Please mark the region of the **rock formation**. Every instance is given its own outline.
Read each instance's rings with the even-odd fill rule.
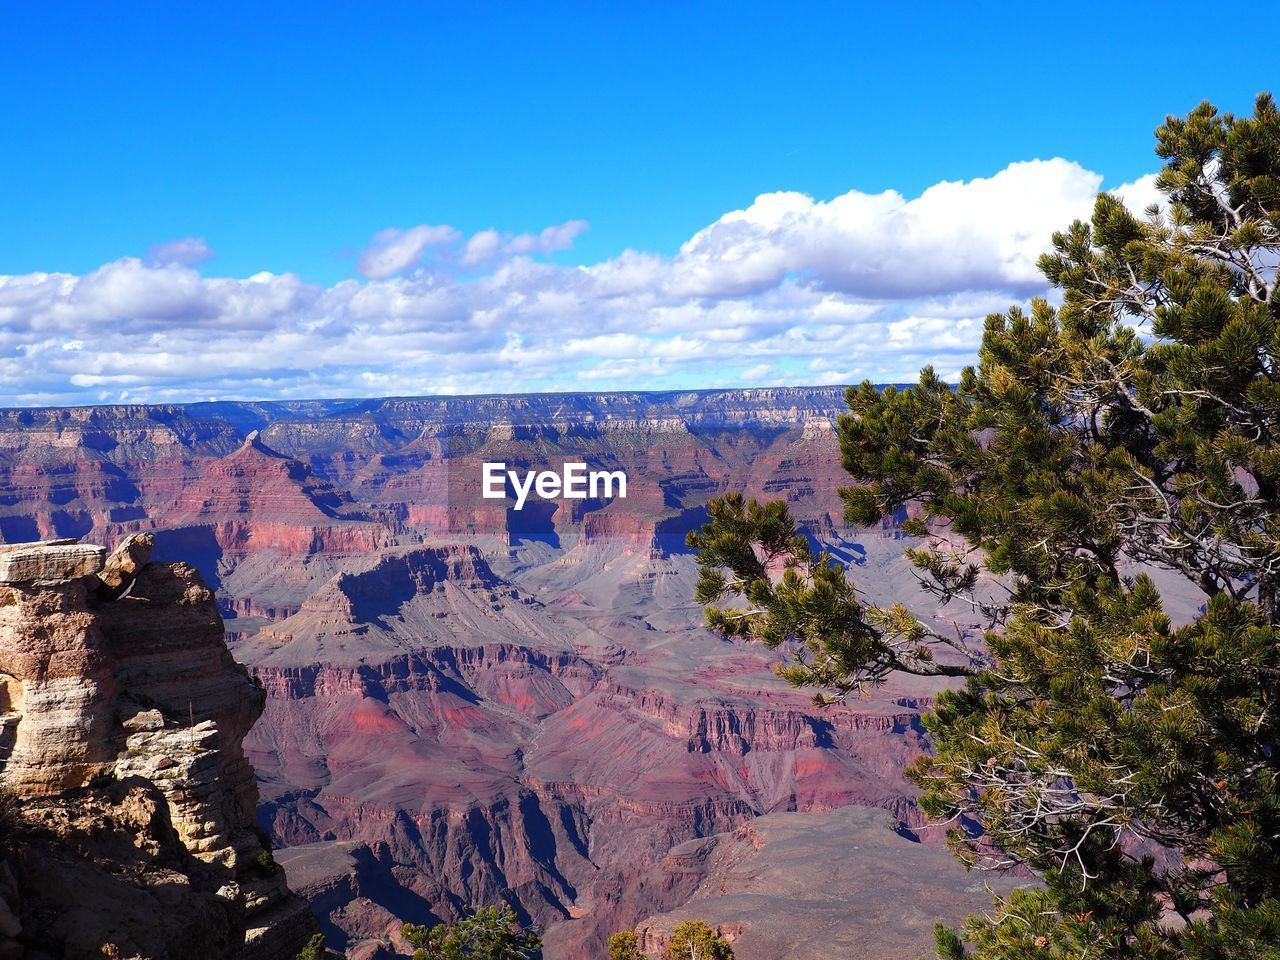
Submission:
[[[258,792],[241,743],[262,710],[266,696],[229,654],[212,594],[189,565],[148,563],[151,535],[127,537],[108,558],[102,548],[61,541],[0,547],[0,874],[0,958],[138,958],[161,960],[291,960],[315,927],[305,903],[291,893],[253,821]]]

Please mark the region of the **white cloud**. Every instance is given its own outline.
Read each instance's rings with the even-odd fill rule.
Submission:
[[[1022,290],[1043,284],[1035,264],[1051,233],[1086,212],[1101,183],[1101,176],[1063,159],[1014,163],[990,178],[936,184],[911,201],[892,191],[872,195],[853,191],[824,202],[796,193],[763,194],[749,208],[728,213],[685,243],[673,264],[677,285],[693,295],[744,294],[770,288],[788,274],[805,274],[823,288],[868,297],[897,297],[980,289]]]
[[[546,257],[571,245],[587,224],[576,220],[531,233],[484,231],[468,236],[445,224],[382,231],[357,260],[362,277],[324,287],[288,274],[259,273],[245,279],[205,277],[190,265],[204,244],[191,240],[154,248],[147,261],[123,258],[84,275],[38,273],[0,278],[0,404],[248,398],[618,388],[671,388],[739,383],[898,381],[911,379],[926,362],[950,374],[973,359],[985,315],[1045,289],[1033,264],[1054,230],[1088,214],[1102,177],[1058,158],[1014,164],[986,179],[938,184],[915,198],[853,191],[823,202],[797,193],[768,193],[697,232],[671,256],[633,250],[587,266],[561,265]],[[1145,177],[1116,191],[1129,200],[1151,189]]]
[[[548,255],[571,248],[575,239],[589,227],[585,220],[572,220],[565,223],[544,228],[540,233],[504,234],[494,229],[489,229],[478,232],[469,239],[462,250],[461,263],[466,266],[487,264],[504,257],[525,256],[536,254]]]
[[[149,249],[147,259],[151,264],[175,264],[190,265],[204,261],[213,256],[214,252],[203,237],[188,237],[168,243],[153,244]]]
[[[572,220],[546,228],[538,233],[501,233],[495,229],[482,230],[465,239],[461,232],[448,225],[420,225],[407,229],[389,228],[375,235],[357,259],[357,270],[365,279],[382,280],[412,271],[422,266],[430,255],[442,265],[458,264],[466,268],[485,267],[495,270],[502,261],[535,255],[547,256],[571,247],[575,239],[589,227],[585,220]]]
[[[1119,197],[1134,214],[1141,217],[1151,205],[1163,206],[1165,197],[1156,189],[1155,183],[1157,175],[1153,173],[1143,176],[1132,182],[1121,185],[1110,192]]]
[[[771,385],[771,381],[777,375],[777,368],[771,363],[761,363],[742,369],[739,375],[744,382],[752,384]]]
[[[383,279],[405,271],[419,263],[427,250],[433,247],[455,243],[460,237],[459,232],[449,225],[421,225],[409,229],[389,228],[374,236],[370,244],[359,258],[358,269],[362,276],[371,279]]]

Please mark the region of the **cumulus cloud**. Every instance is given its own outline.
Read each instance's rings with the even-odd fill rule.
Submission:
[[[1163,207],[1165,198],[1156,188],[1156,174],[1152,173],[1141,177],[1134,181],[1123,184],[1109,192],[1117,196],[1135,215],[1142,216],[1150,206]]]
[[[697,231],[672,256],[632,250],[586,266],[559,264],[549,256],[570,246],[587,225],[575,220],[532,233],[479,232],[468,237],[449,225],[424,225],[380,232],[357,259],[360,277],[323,287],[289,274],[260,273],[246,278],[205,277],[194,266],[208,247],[195,238],[155,247],[146,260],[122,258],[83,275],[44,273],[0,277],[0,405],[56,403],[529,391],[910,380],[925,363],[950,376],[973,358],[986,314],[1045,290],[1034,264],[1053,231],[1088,213],[1103,178],[1071,162],[1056,159],[1013,164],[987,178],[937,184],[915,197],[853,191],[826,201],[791,192],[766,194]],[[1153,188],[1147,177],[1116,189],[1128,203],[1144,206]]]
[[[764,194],[746,209],[728,213],[684,243],[674,264],[677,286],[691,294],[752,293],[773,287],[786,275],[803,273],[823,288],[865,297],[903,297],[960,290],[991,288],[1022,290],[1039,287],[1043,279],[1034,265],[1052,231],[1064,227],[1098,191],[1102,177],[1064,159],[1015,163],[989,178],[939,183],[910,201],[894,190],[872,195],[853,191],[825,202],[794,192]]]

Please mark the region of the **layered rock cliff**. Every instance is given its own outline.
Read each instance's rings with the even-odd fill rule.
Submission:
[[[102,548],[62,541],[0,547],[0,923],[0,956],[7,958],[145,958],[157,960],[291,960],[316,927],[308,909],[289,889],[254,821],[258,791],[241,743],[263,709],[266,695],[228,653],[213,596],[190,565],[149,563],[150,536],[129,537],[108,557]]]
[[[817,712],[804,693],[791,690],[771,672],[776,659],[767,651],[730,645],[701,631],[686,593],[692,560],[665,560],[599,545],[508,580],[474,544],[443,544],[388,552],[338,574],[303,603],[298,613],[232,645],[268,691],[267,714],[247,746],[264,784],[261,820],[285,845],[280,855],[292,882],[314,905],[332,944],[357,956],[392,944],[401,921],[455,920],[469,904],[511,901],[523,918],[547,932],[548,956],[561,960],[598,955],[608,934],[644,919],[630,884],[677,843],[733,828],[775,810],[827,810],[853,803],[875,805],[902,822],[920,822],[900,770],[925,747],[917,716],[922,702],[898,696]],[[573,585],[569,592],[544,578],[559,575]]]

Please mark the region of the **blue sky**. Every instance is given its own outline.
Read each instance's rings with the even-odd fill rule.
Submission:
[[[904,278],[871,286],[834,283],[820,264],[867,249],[805,235],[770,275],[707,286],[629,270],[624,251],[667,259],[728,213],[750,209],[758,196],[790,191],[821,201],[893,191],[908,202],[936,184],[992,178],[1015,162],[1066,158],[1111,190],[1157,169],[1150,133],[1167,112],[1184,112],[1203,98],[1240,112],[1273,83],[1265,56],[1235,50],[1230,31],[1208,44],[1191,5],[1063,5],[1040,13],[1021,6],[708,3],[229,4],[29,4],[6,9],[0,81],[8,137],[0,155],[0,275],[97,278],[0,291],[0,403],[280,395],[705,385],[816,380],[910,372],[922,360],[958,367],[975,345],[960,315],[1031,289],[1018,268],[918,291]],[[734,305],[760,311],[814,275],[812,288],[878,307],[881,341],[893,323],[955,321],[937,350],[914,340],[894,355],[860,362],[858,342],[835,339],[850,362],[818,370],[814,345],[788,354],[779,336],[814,339],[813,300],[788,300],[787,323],[724,320]],[[213,373],[181,363],[178,334],[199,343],[221,332],[275,349],[270,363],[230,359]],[[237,327],[247,308],[199,284],[269,273],[294,285]],[[557,363],[552,344],[534,344],[566,295],[577,341],[606,334],[616,339]],[[448,310],[351,308],[351,285],[402,284],[364,298],[382,303],[452,287]],[[71,382],[95,336],[142,337],[144,361],[100,364]],[[630,285],[569,291],[578,275],[530,272],[608,264],[631,275]],[[741,257],[729,226],[702,244],[702,258]],[[396,334],[361,363],[351,344]],[[515,297],[542,304],[534,314],[504,315]],[[394,248],[388,267],[366,269],[372,249]],[[335,349],[300,358],[304,333]],[[721,315],[671,319],[711,300]],[[771,219],[749,244],[778,239]],[[692,341],[713,329],[701,357]],[[44,312],[28,309],[33,296],[48,299]],[[877,269],[910,269],[908,257]],[[774,337],[773,350],[745,349]],[[631,308],[609,314],[621,295]]]

